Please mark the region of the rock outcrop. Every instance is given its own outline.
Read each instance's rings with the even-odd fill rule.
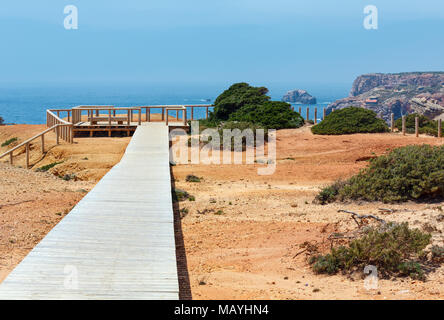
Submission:
[[[333,108],[337,109],[352,106],[368,108],[374,111],[381,117],[389,122],[391,112],[395,114],[395,118],[400,118],[403,114],[412,113],[417,113],[422,114],[432,119],[438,117],[444,113],[444,72],[426,72],[422,73],[377,74],[368,74],[360,76],[354,81],[349,97],[336,101],[328,106],[327,113]]]
[[[297,90],[292,90],[287,92],[282,99],[282,101],[287,102],[295,103],[308,104],[316,104],[317,101],[315,97],[311,96],[308,92],[304,90],[296,89]]]

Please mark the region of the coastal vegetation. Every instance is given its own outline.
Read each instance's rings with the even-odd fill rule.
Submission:
[[[1,126],[4,122],[4,119],[0,116],[0,124]]]
[[[367,109],[354,107],[348,107],[343,109],[337,110],[331,113],[320,123],[312,127],[311,129],[314,134],[325,135],[336,135],[360,133],[373,133],[386,132],[389,130],[384,120],[377,118],[376,113],[373,111]]]
[[[54,162],[47,165],[42,166],[36,169],[37,172],[45,172],[49,170],[59,164],[63,163],[63,161],[59,162]]]
[[[425,280],[425,274],[420,262],[421,258],[424,258],[426,254],[424,250],[431,242],[431,235],[416,229],[409,228],[408,223],[395,224],[389,223],[379,227],[369,227],[364,231],[362,236],[353,240],[346,246],[341,246],[331,249],[330,253],[323,255],[313,255],[308,259],[315,273],[337,274],[340,270],[345,273],[350,273],[358,270],[362,270],[366,265],[372,265],[378,267],[378,272],[385,276],[395,275],[398,276],[408,276],[414,279]]]
[[[381,156],[370,160],[370,165],[346,181],[339,181],[323,189],[316,197],[315,201],[323,204],[337,200],[342,201],[349,199],[354,200],[358,200],[392,202],[400,202],[410,200],[420,200],[444,197],[444,146],[437,146],[433,147],[429,145],[412,145],[395,149],[387,155]]]
[[[5,141],[1,144],[1,147],[9,146],[11,144],[19,140],[18,139],[17,137],[12,137],[14,138],[11,138]]]
[[[264,87],[253,87],[246,83],[236,83],[231,86],[216,98],[214,105],[214,111],[210,113],[208,120],[201,121],[204,126],[209,127],[220,127],[221,123],[227,122],[232,124],[224,124],[225,128],[232,126],[236,126],[236,122],[246,123],[257,128],[270,129],[298,128],[304,124],[304,121],[300,114],[292,110],[290,104],[279,101],[271,101],[271,97],[267,96],[268,89]]]
[[[410,114],[406,116],[406,133],[415,133],[415,120],[417,116],[419,120],[419,133],[424,134],[435,136],[438,136],[438,121],[431,120],[424,115],[420,115],[415,113],[416,114]],[[395,125],[400,131],[402,128],[402,118],[400,118],[395,121]],[[443,134],[444,133],[444,129],[441,129]]]

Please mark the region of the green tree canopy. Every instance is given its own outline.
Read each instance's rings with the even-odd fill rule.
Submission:
[[[245,105],[235,112],[230,115],[229,120],[238,121],[249,122],[260,125],[268,129],[298,128],[304,124],[304,120],[299,113],[293,111],[288,103],[277,101],[267,101],[262,104],[251,104]]]
[[[236,83],[231,86],[215,99],[214,110],[210,115],[210,120],[215,121],[223,121],[228,120],[230,114],[238,110],[245,105],[263,104],[265,102],[270,100],[270,97],[266,95],[268,93],[268,89],[264,87],[253,87],[246,83]]]

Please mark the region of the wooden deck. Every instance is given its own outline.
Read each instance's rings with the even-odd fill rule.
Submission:
[[[143,123],[136,131],[121,161],[108,172],[103,178],[73,209],[25,258],[0,285],[0,299],[178,299],[179,293],[175,245],[169,162],[169,148],[168,127],[163,123]]]

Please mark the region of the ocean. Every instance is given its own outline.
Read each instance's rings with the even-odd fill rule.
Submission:
[[[46,120],[46,109],[59,109],[68,108],[79,105],[112,105],[116,107],[124,107],[150,105],[179,105],[202,104],[212,104],[217,96],[227,88],[223,86],[147,86],[131,86],[125,85],[103,86],[94,85],[88,86],[8,86],[0,87],[0,115],[6,123],[23,124],[43,124]],[[339,91],[333,94],[329,92],[323,96],[317,96],[319,103],[315,105],[310,105],[310,119],[314,120],[314,108],[318,107],[318,119],[322,118],[322,109],[332,102],[345,96],[345,92]],[[288,88],[282,88],[270,89],[269,94],[273,100],[280,100]],[[194,118],[205,118],[205,108],[196,108]],[[306,117],[306,105],[293,104],[297,112],[298,106],[302,106],[302,117]],[[192,115],[188,114],[188,119]]]

